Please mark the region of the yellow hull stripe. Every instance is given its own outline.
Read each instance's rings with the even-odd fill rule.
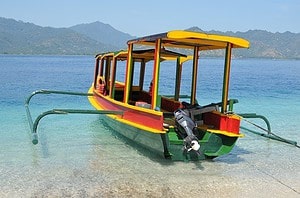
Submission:
[[[152,129],[154,128],[143,126],[145,125],[138,124],[124,119],[118,116],[114,115],[105,115],[108,116],[112,119],[118,120],[117,121],[130,126],[146,131],[152,133],[166,133],[166,131],[162,130]],[[96,109],[100,110],[104,110],[104,108],[95,100],[94,96],[89,96],[88,98],[90,102]],[[89,93],[93,93],[93,87],[91,87],[88,92]]]
[[[244,137],[244,134],[235,134],[227,131],[221,130],[207,129],[207,131],[212,133],[226,135],[224,136],[235,137]]]

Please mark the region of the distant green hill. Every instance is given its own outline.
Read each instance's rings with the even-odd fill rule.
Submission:
[[[250,43],[250,47],[248,50],[240,49],[235,49],[233,54],[237,57],[241,57],[262,58],[277,58],[296,59],[300,59],[300,33],[293,33],[289,32],[279,33],[273,33],[261,30],[250,30],[246,32],[234,32],[236,33],[230,31],[226,32],[214,31],[207,31],[204,33],[219,34],[240,37],[247,39]],[[205,32],[197,27],[192,27],[187,30],[199,32]]]
[[[76,25],[69,28],[61,28],[43,27],[30,23],[0,17],[0,54],[45,54],[66,55],[71,54],[75,55],[94,54],[101,52],[117,50],[126,48],[126,41],[135,37],[117,30],[110,25],[98,22]],[[235,36],[244,38],[250,41],[251,45],[249,50],[241,49],[235,49],[232,54],[236,57],[267,58],[289,58],[300,59],[300,33],[293,33],[289,32],[281,33],[275,33],[259,30],[250,30],[246,32],[232,32],[206,31],[206,33],[219,34]],[[223,51],[212,51],[205,53],[209,56],[220,56],[224,54]],[[192,27],[187,30],[194,31],[205,32],[197,27]]]
[[[134,38],[134,37],[130,35],[117,30],[108,24],[106,24],[102,23],[98,21],[97,22],[86,24],[81,24],[70,27],[70,29],[87,36],[93,39],[102,43],[109,44],[115,46],[120,49],[127,48],[127,46],[126,42],[129,40]]]
[[[70,29],[66,28],[59,28],[43,27],[35,25],[31,23],[25,23],[21,21],[18,21],[11,19],[0,18],[0,54],[67,54],[95,54],[101,51],[105,51],[113,49],[116,49],[116,47],[110,46],[99,42],[92,39],[87,36],[78,33]]]

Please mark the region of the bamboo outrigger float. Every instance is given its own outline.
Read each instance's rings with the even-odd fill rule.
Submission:
[[[88,113],[105,114],[105,121],[116,131],[140,145],[158,153],[163,154],[165,158],[169,158],[173,160],[188,160],[211,159],[229,153],[239,138],[244,136],[240,132],[240,122],[243,117],[264,119],[270,132],[269,122],[262,116],[254,114],[244,114],[238,115],[233,112],[233,105],[239,101],[229,98],[229,85],[232,48],[249,48],[249,42],[241,38],[185,31],[170,31],[165,33],[139,38],[128,41],[128,50],[122,51],[105,53],[96,55],[94,78],[93,84],[85,95],[96,110],[54,110],[46,112],[37,118],[33,125],[29,109],[29,101],[34,94],[27,99],[26,105],[27,113],[34,138],[33,143],[37,143],[37,125],[40,119],[48,114],[77,113]],[[221,102],[213,103],[201,107],[197,101],[197,84],[198,64],[201,52],[209,50],[225,50],[223,82],[222,97]],[[174,89],[172,94],[163,92],[159,85],[166,83],[160,75],[161,67],[166,67],[165,62],[176,63],[174,74]],[[192,66],[191,82],[188,95],[182,95],[182,85],[186,83],[181,79],[183,66]],[[152,69],[150,73],[145,72],[148,66]],[[70,92],[71,96],[80,94]],[[189,50],[191,55],[183,53]],[[57,94],[69,94],[58,92],[53,92]],[[119,74],[124,75],[122,80]]]

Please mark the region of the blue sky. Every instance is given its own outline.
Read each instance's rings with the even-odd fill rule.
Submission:
[[[281,32],[290,31],[296,33],[300,33],[300,0],[203,0],[151,0],[147,1],[137,0],[105,0],[26,0],[5,0],[0,2],[0,16],[33,23],[41,26],[62,27],[68,27],[82,23],[89,23],[98,21],[112,25],[116,29],[130,34],[134,36],[141,36],[176,29],[186,29],[193,26],[197,26],[203,30],[238,31],[243,31],[259,29],[274,32]]]

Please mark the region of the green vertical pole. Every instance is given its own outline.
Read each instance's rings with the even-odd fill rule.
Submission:
[[[223,84],[222,102],[221,113],[226,113],[227,111],[227,104],[228,98],[229,86],[230,70],[231,62],[231,58],[232,44],[230,43],[228,43],[226,48],[225,61],[224,69]]]
[[[194,48],[193,65],[192,78],[191,95],[191,103],[192,105],[195,104],[196,98],[196,90],[197,80],[198,64],[198,60],[199,56],[198,51],[199,53],[199,49],[196,45]]]

